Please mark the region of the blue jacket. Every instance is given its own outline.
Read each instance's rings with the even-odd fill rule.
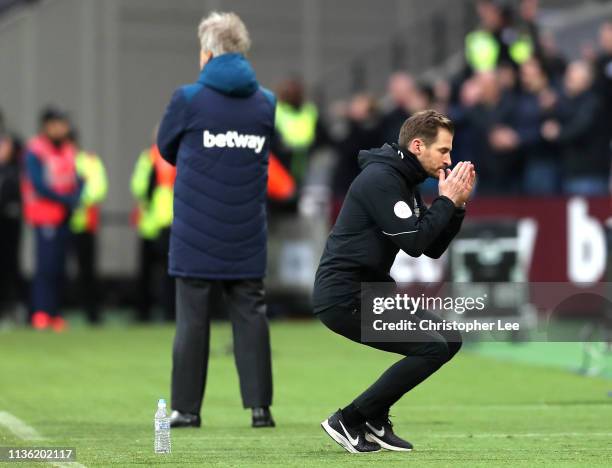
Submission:
[[[174,191],[174,216],[171,232],[169,260],[169,273],[174,276],[210,279],[252,279],[265,277],[267,250],[266,196],[268,166],[268,147],[274,129],[275,99],[272,93],[259,86],[250,63],[241,54],[223,54],[207,62],[196,83],[180,87],[174,93],[159,128],[158,147],[164,159],[178,168]]]

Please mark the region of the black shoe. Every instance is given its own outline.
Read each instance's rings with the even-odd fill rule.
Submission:
[[[256,428],[267,427],[275,427],[275,423],[273,419],[270,411],[268,407],[257,407],[252,409],[252,427]]]
[[[199,415],[186,413],[182,413],[176,410],[173,410],[170,416],[170,428],[193,427],[201,427],[201,420]]]
[[[381,447],[378,443],[372,442],[367,439],[365,430],[363,425],[356,427],[350,427],[344,422],[340,409],[321,423],[323,430],[336,442],[346,450],[351,453],[367,453],[380,451]]]
[[[388,417],[383,419],[368,421],[365,423],[366,435],[366,439],[372,442],[379,444],[382,448],[393,451],[410,451],[414,448],[411,443],[398,437],[393,431],[391,422]]]

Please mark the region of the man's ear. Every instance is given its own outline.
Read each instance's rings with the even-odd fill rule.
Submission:
[[[201,50],[200,53],[200,69],[203,69],[204,67],[212,57],[213,56],[212,52],[208,51]]]
[[[410,143],[408,148],[410,152],[416,155],[420,155],[422,151],[425,147],[423,140],[419,138],[414,138]]]

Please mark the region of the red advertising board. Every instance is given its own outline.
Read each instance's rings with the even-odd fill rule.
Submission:
[[[561,198],[537,198],[518,197],[514,198],[484,198],[476,199],[469,204],[466,220],[474,221],[495,218],[501,218],[533,221],[535,229],[535,242],[526,248],[532,248],[529,275],[529,280],[537,282],[590,282],[602,280],[607,263],[608,249],[606,231],[612,229],[612,200],[608,197],[587,198],[581,197]]]
[[[608,197],[566,197],[544,198],[515,197],[511,198],[477,198],[469,203],[465,223],[496,220],[517,220],[520,249],[527,259],[529,282],[569,282],[582,287],[605,280],[606,272],[611,273],[609,251],[612,247],[610,240],[612,229],[612,199]],[[391,274],[399,282],[438,282],[444,279],[445,263],[422,256],[417,259],[409,257],[400,251]]]

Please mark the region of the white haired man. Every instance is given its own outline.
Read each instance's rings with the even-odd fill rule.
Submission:
[[[200,60],[201,73],[197,82],[176,90],[162,120],[158,135],[158,146],[163,158],[177,167],[174,195],[174,216],[171,232],[169,260],[169,274],[176,277],[177,325],[173,351],[171,426],[176,427],[200,427],[200,412],[206,380],[212,300],[216,291],[222,293],[232,322],[235,355],[243,406],[252,409],[252,427],[272,427],[274,423],[269,410],[272,400],[272,379],[269,335],[263,284],[266,266],[266,190],[269,143],[274,129],[275,101],[273,94],[259,85],[252,68],[245,55],[250,46],[249,34],[241,19],[233,13],[214,13],[201,20],[198,30],[201,45]]]

